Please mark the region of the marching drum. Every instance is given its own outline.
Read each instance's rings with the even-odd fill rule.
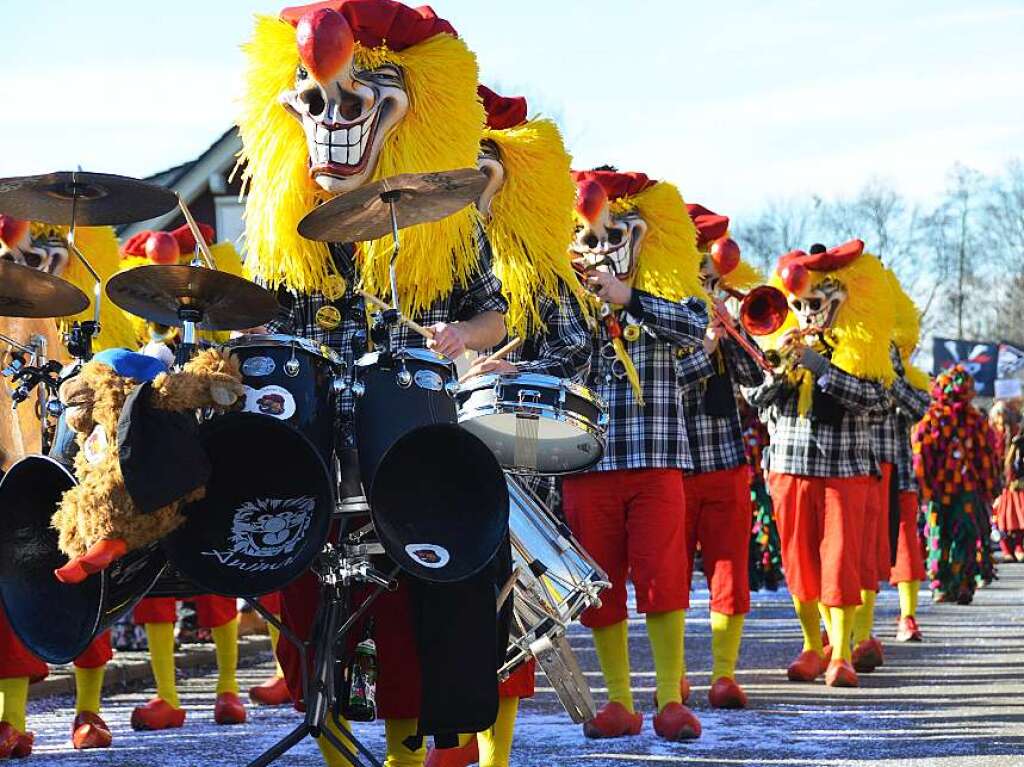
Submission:
[[[50,457],[34,455],[17,462],[0,482],[0,598],[13,630],[31,651],[49,663],[68,663],[83,652],[95,636],[132,608],[151,589],[167,563],[163,552],[155,545],[131,552],[108,568],[78,584],[65,584],[55,579],[54,570],[67,563],[67,557],[57,547],[58,533],[49,524],[63,494],[77,484],[74,476],[65,465]]]
[[[597,463],[604,453],[607,422],[606,406],[594,392],[573,382],[546,375],[524,373],[520,374],[488,374],[477,377],[462,386],[458,393],[460,424],[487,444],[507,471],[515,473],[558,475],[584,471]]]
[[[360,472],[375,530],[388,555],[403,569],[422,580],[438,582],[461,581],[477,573],[493,559],[508,531],[508,495],[501,468],[490,450],[481,440],[457,426],[454,393],[457,387],[453,362],[427,349],[412,348],[365,354],[356,362],[355,393],[355,427]]]
[[[610,587],[607,576],[576,541],[567,527],[552,515],[532,492],[513,476],[506,476],[511,507],[509,519],[515,577],[512,632],[505,664],[499,671],[499,678],[504,679],[531,657],[535,657],[548,678],[569,715],[578,723],[591,719],[595,714],[594,700],[565,635],[567,626],[574,621],[589,607],[600,605],[599,592]]]

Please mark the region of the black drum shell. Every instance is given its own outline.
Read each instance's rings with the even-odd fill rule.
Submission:
[[[54,570],[68,562],[57,546],[58,534],[49,524],[64,492],[75,486],[75,478],[63,464],[47,456],[28,456],[15,464],[0,482],[0,598],[12,628],[29,650],[48,662],[58,664],[70,662],[87,648],[92,639],[129,610],[149,591],[167,563],[163,553],[156,545],[131,552],[108,568],[78,584],[63,584],[55,578]]]

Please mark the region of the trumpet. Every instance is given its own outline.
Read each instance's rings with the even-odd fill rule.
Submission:
[[[763,336],[776,332],[784,324],[789,312],[788,300],[781,291],[769,285],[761,285],[745,293],[729,288],[721,288],[726,294],[741,301],[738,318],[741,325],[751,336]],[[732,318],[714,303],[712,309],[728,334],[750,357],[766,371],[774,371],[778,366],[778,361],[752,343],[732,325]]]
[[[776,373],[785,369],[791,369],[794,365],[796,352],[806,345],[806,339],[812,337],[822,337],[826,331],[817,325],[802,329],[795,329],[790,340],[783,348],[766,350],[762,353],[765,359],[772,366],[771,370]]]

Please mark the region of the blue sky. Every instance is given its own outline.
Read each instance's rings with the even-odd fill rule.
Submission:
[[[887,179],[912,198],[926,199],[942,186],[946,169],[957,160],[990,172],[1024,149],[1024,2],[915,0],[906,2],[686,1],[531,0],[497,3],[486,0],[435,0],[433,8],[452,22],[479,56],[484,82],[529,98],[532,110],[558,119],[580,167],[608,162],[677,182],[686,197],[735,217],[756,211],[769,199],[815,192],[826,196],[853,191],[872,176]],[[282,5],[264,0],[179,0],[172,2],[40,0],[5,4],[0,98],[7,108],[0,124],[0,176],[76,167],[142,176],[196,156],[232,122],[242,60],[239,46],[249,35],[253,12],[276,13]]]

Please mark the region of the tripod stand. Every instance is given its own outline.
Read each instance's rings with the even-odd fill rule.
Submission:
[[[301,640],[254,599],[249,603],[289,641],[302,650],[302,687],[306,710],[303,722],[253,761],[246,767],[264,767],[271,764],[306,737],[323,737],[355,767],[381,767],[381,763],[355,736],[341,719],[336,694],[335,667],[338,659],[336,647],[384,590],[394,588],[398,567],[387,576],[372,568],[369,557],[384,551],[377,544],[337,545],[328,543],[313,567],[321,583],[320,602],[311,639]],[[354,582],[371,584],[375,587],[354,611],[350,611],[351,587]],[[333,731],[325,726],[328,715],[336,730],[362,755],[358,757]],[[306,662],[309,649],[315,649],[312,672]]]

